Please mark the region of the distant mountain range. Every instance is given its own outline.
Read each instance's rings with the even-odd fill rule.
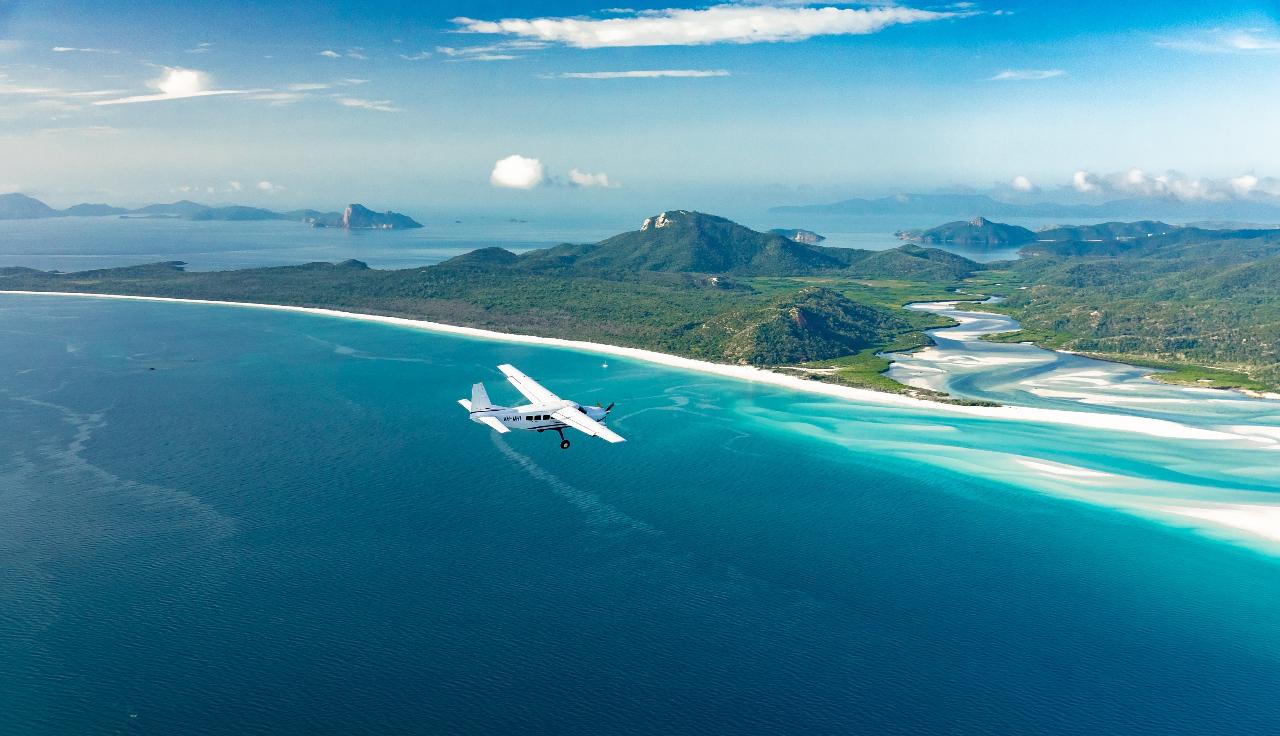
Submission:
[[[1261,200],[1186,201],[1169,198],[1139,198],[1119,199],[1097,204],[1019,203],[1001,201],[984,194],[903,194],[875,199],[852,199],[826,204],[773,207],[769,212],[781,214],[856,215],[935,215],[941,217],[951,216],[969,219],[976,217],[1091,218],[1145,219],[1154,217],[1182,221],[1202,219],[1223,220],[1280,221],[1280,201]]]
[[[185,200],[130,209],[103,204],[77,204],[62,210],[55,209],[37,199],[18,193],[0,195],[0,220],[17,219],[39,219],[65,217],[100,217],[111,216],[149,218],[178,218],[199,221],[251,221],[284,220],[300,221],[316,227],[334,227],[350,229],[403,229],[422,228],[421,224],[406,215],[390,211],[380,213],[354,203],[347,206],[343,212],[326,212],[310,209],[281,212],[246,206],[227,206],[215,207]]]

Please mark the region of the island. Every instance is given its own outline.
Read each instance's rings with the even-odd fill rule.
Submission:
[[[722,217],[688,210],[670,210],[645,219],[640,228],[595,243],[559,245],[517,254],[498,247],[480,248],[433,266],[396,270],[372,269],[360,261],[196,273],[175,262],[70,273],[0,268],[0,290],[57,291],[202,299],[327,308],[418,319],[501,332],[589,341],[645,349],[712,362],[763,367],[819,380],[940,400],[965,401],[901,384],[884,375],[890,361],[884,355],[930,345],[927,330],[954,324],[945,317],[900,307],[914,301],[979,300],[998,294],[1004,301],[979,308],[1005,312],[1021,321],[1022,331],[993,338],[1023,341],[1159,368],[1166,380],[1263,391],[1280,387],[1280,289],[1280,231],[1131,228],[1111,240],[1095,240],[1099,225],[1056,228],[1055,240],[1026,243],[1018,260],[981,264],[944,249],[908,244],[884,250],[836,248],[797,242],[780,234],[755,231]]]
[[[152,204],[132,209],[103,204],[78,204],[61,210],[55,209],[37,199],[18,193],[0,194],[0,220],[19,219],[42,219],[62,217],[92,217],[115,216],[127,219],[175,218],[197,221],[262,221],[275,220],[298,221],[317,227],[333,227],[347,229],[367,229],[386,230],[423,228],[422,224],[407,215],[391,211],[376,212],[358,203],[349,204],[342,212],[330,212],[308,209],[279,212],[262,208],[237,205],[223,206],[210,206],[187,200],[168,203]]]
[[[994,222],[980,216],[972,220],[951,222],[924,230],[906,230],[895,233],[899,239],[930,245],[948,245],[975,248],[1006,248],[1021,245],[1036,240],[1036,233],[1023,227]]]

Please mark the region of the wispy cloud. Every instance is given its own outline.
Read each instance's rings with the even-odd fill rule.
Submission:
[[[99,53],[114,54],[119,53],[117,50],[87,47],[54,46],[50,50],[57,53]]]
[[[596,173],[589,173],[581,171],[576,168],[572,168],[567,176],[570,184],[577,187],[588,188],[616,188],[620,186],[617,182],[611,181],[608,175],[604,172]]]
[[[595,79],[599,80],[618,79],[651,78],[699,78],[722,77],[730,76],[730,72],[726,70],[684,70],[668,69],[666,70],[638,70],[616,71],[580,72],[567,72],[556,74],[546,75],[550,78],[571,79]]]
[[[933,21],[965,15],[968,11],[929,11],[893,5],[859,8],[722,4],[700,9],[672,9],[649,11],[633,11],[610,18],[554,17],[540,18],[512,18],[490,21],[461,17],[452,20],[461,32],[504,35],[580,48],[704,45],[722,43],[745,43],[799,41],[822,35],[861,35],[874,33],[894,25]]]
[[[1167,48],[1200,53],[1235,53],[1239,54],[1258,53],[1280,53],[1280,33],[1274,28],[1218,28],[1177,38],[1157,40],[1156,45]]]
[[[318,55],[324,57],[337,59],[342,57],[342,54],[330,49],[326,49],[319,52],[318,51]]]
[[[422,61],[432,57],[432,53],[425,51],[420,51],[413,54],[398,54],[399,58],[408,61]]]
[[[211,49],[213,45],[209,42],[203,42],[190,49],[187,49],[187,53],[194,54],[203,54],[208,53]]]
[[[401,108],[395,107],[390,100],[372,100],[359,98],[345,97],[338,97],[334,99],[339,104],[346,107],[386,112],[400,112]]]
[[[308,98],[310,96],[303,92],[281,91],[260,91],[247,94],[246,99],[266,102],[273,106],[281,106],[294,104]]]
[[[189,69],[169,67],[164,69],[164,75],[151,83],[160,92],[153,94],[132,96],[107,100],[100,100],[92,103],[99,106],[164,101],[201,97],[245,94],[249,92],[264,92],[264,90],[228,90],[212,89],[212,78],[206,72]]]
[[[1032,81],[1049,79],[1067,76],[1066,71],[1059,69],[1006,69],[988,78],[989,81]]]

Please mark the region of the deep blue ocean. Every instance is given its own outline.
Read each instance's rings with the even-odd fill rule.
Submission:
[[[1280,734],[1280,559],[1265,551],[1053,492],[1053,480],[1016,463],[1025,458],[1119,472],[1133,492],[1275,492],[1275,451],[844,402],[567,350],[480,341],[323,317],[224,307],[0,295],[0,734],[480,734]],[[566,398],[618,404],[609,423],[630,441],[614,446],[580,436],[563,452],[552,435],[494,434],[470,421],[454,401],[483,379],[495,401],[518,401],[494,366],[510,361]]]

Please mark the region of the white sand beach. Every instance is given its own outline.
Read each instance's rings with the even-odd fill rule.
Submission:
[[[391,325],[481,339],[550,346],[630,358],[661,365],[864,403],[900,406],[1000,420],[1045,423],[1138,433],[1159,438],[1223,441],[1249,441],[1251,445],[1267,444],[1280,451],[1280,439],[1257,433],[1236,433],[1199,428],[1161,419],[1096,412],[1085,412],[1017,406],[970,406],[930,401],[909,396],[821,382],[751,366],[714,363],[647,350],[583,341],[516,334],[414,319],[321,308],[228,301],[127,295],[8,290],[0,294],[71,297],[196,304],[293,312]]]

